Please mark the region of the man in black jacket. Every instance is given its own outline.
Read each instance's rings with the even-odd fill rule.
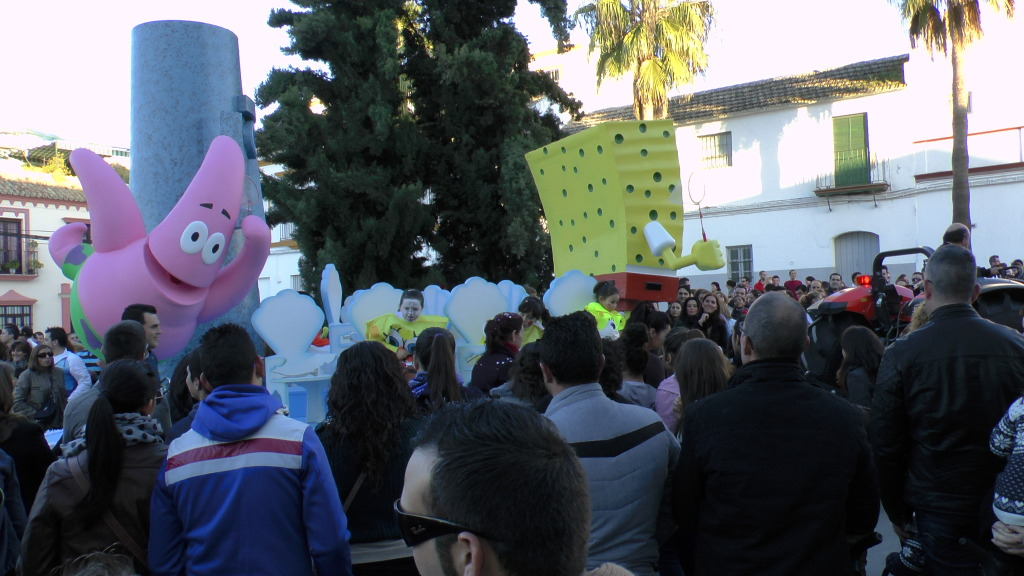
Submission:
[[[980,289],[976,283],[976,262],[970,251],[952,243],[936,249],[925,270],[924,292],[931,315],[930,322],[888,348],[882,359],[874,391],[871,422],[872,438],[883,504],[897,534],[903,534],[916,514],[917,531],[923,544],[929,574],[981,574],[978,560],[957,543],[962,536],[983,543],[979,525],[979,510],[991,506],[990,491],[1003,462],[988,450],[991,431],[1024,387],[1024,337],[1010,329],[982,319],[970,305]]]
[[[848,402],[806,383],[798,360],[807,345],[806,311],[784,292],[766,294],[755,301],[747,314],[740,342],[743,365],[732,377],[729,388],[690,405],[685,412],[682,452],[674,478],[673,503],[676,521],[685,529],[696,533],[695,568],[696,575],[840,575],[854,572],[847,537],[858,538],[873,531],[879,513],[878,490],[867,437],[859,411]]]

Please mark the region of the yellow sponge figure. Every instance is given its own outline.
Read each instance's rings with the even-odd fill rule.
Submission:
[[[675,256],[674,247],[682,240],[683,220],[680,170],[673,123],[669,120],[604,123],[527,153],[526,157],[540,193],[551,237],[555,275],[559,276],[574,269],[596,276],[612,279],[624,293],[621,306],[640,299],[674,299],[676,286],[664,280],[675,276],[674,270],[696,264],[701,270],[712,270],[725,266],[717,241],[697,241],[689,255]],[[647,277],[655,277],[659,282],[646,282]]]

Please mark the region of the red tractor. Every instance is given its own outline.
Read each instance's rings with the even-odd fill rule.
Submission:
[[[927,259],[934,251],[928,247],[916,247],[907,249],[881,252],[873,260],[871,276],[861,276],[854,287],[844,289],[820,301],[809,309],[812,320],[809,330],[810,345],[804,356],[810,379],[830,389],[836,387],[836,374],[842,360],[840,341],[843,330],[854,325],[866,326],[874,330],[885,345],[899,337],[909,322],[914,308],[924,300],[923,294],[916,297],[910,288],[887,284],[881,268],[887,257],[922,253]],[[982,290],[973,305],[983,318],[1021,331],[1021,311],[1024,306],[1024,282],[1003,278],[978,278]]]

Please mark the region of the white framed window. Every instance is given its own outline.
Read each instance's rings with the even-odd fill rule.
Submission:
[[[724,132],[698,137],[700,142],[701,152],[701,164],[704,169],[710,169],[727,167],[732,166],[732,151],[731,132]]]
[[[727,255],[727,266],[728,276],[730,279],[737,280],[742,277],[752,278],[752,245],[741,245],[739,246],[730,246],[726,247]]]

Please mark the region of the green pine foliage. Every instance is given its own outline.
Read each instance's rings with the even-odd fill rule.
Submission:
[[[322,70],[274,70],[256,94],[260,107],[277,103],[279,108],[265,118],[257,141],[264,158],[287,168],[280,179],[266,179],[263,191],[273,204],[268,220],[296,222],[295,237],[303,256],[300,266],[305,286],[316,287],[323,265],[335,262],[346,288],[359,289],[384,280],[399,288],[437,282],[451,287],[472,276],[545,285],[551,276],[550,246],[537,193],[523,155],[559,137],[559,122],[551,107],[576,114],[580,106],[545,75],[527,70],[530,57],[525,40],[511,23],[516,1],[368,0],[362,2],[302,0],[293,2],[307,11],[277,10],[271,14],[270,26],[287,27],[293,42],[287,51],[322,64]],[[542,0],[542,8],[562,46],[568,41],[565,0]],[[310,110],[315,98],[324,108]]]
[[[429,207],[421,202],[426,187],[416,165],[423,143],[412,120],[401,113],[408,103],[400,87],[400,60],[397,21],[406,16],[402,0],[366,0],[358,2],[303,0],[295,3],[308,11],[274,10],[268,24],[288,28],[293,44],[285,50],[321,64],[326,71],[311,69],[274,70],[256,93],[260,107],[276,103],[279,107],[264,119],[257,143],[265,159],[287,168],[279,178],[264,178],[264,193],[272,203],[268,221],[296,223],[294,237],[303,255],[299,265],[304,287],[315,293],[323,266],[334,262],[346,289],[367,288],[382,280],[400,287],[421,285],[429,273],[423,255],[417,256],[433,228]]]

